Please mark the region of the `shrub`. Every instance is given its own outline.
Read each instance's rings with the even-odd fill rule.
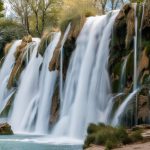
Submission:
[[[7,43],[8,43],[16,39],[21,39],[24,35],[28,35],[27,34],[24,29],[21,25],[13,21],[9,20],[1,19],[0,22],[0,57],[3,57],[4,54],[3,49],[6,44]]]
[[[90,144],[102,145],[106,147],[107,150],[118,147],[120,145],[124,144],[128,144],[130,143],[139,141],[143,139],[141,133],[141,131],[137,130],[138,131],[133,131],[133,133],[128,134],[125,128],[121,127],[114,127],[107,125],[105,125],[101,123],[97,125],[91,123],[87,129],[88,135],[86,139],[84,145],[84,149],[86,146],[86,148],[90,146]]]
[[[132,142],[137,142],[143,140],[143,138],[141,134],[141,131],[139,130],[132,132],[130,136],[129,134],[129,138],[130,138]]]
[[[120,127],[116,129],[115,133],[115,137],[117,137],[120,141],[121,143],[125,144],[129,144],[131,141],[126,130],[124,129],[126,128]]]
[[[88,135],[86,139],[83,147],[84,149],[90,146],[90,144],[94,144],[95,138],[95,134],[92,134]]]
[[[87,133],[90,134],[97,132],[98,128],[98,126],[92,123],[88,126]]]
[[[101,132],[98,132],[96,139],[96,144],[101,145],[105,145],[106,143],[106,141],[117,141],[117,137],[115,137],[114,131],[108,130],[101,130]]]
[[[105,150],[112,150],[110,149],[114,148],[118,146],[118,141],[115,140],[117,139],[113,139],[111,140],[107,140],[105,144]]]

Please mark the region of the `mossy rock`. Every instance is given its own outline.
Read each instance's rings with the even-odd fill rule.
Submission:
[[[126,74],[128,74],[126,75],[133,76],[133,72],[134,68],[133,70],[134,66],[134,56],[133,52],[132,52],[129,57],[127,62],[127,66],[126,69],[127,67]]]

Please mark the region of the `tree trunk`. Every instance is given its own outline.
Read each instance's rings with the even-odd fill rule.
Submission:
[[[44,30],[45,26],[45,15],[46,17],[45,11],[43,11],[42,16],[42,24],[41,35]]]
[[[38,14],[39,13],[35,12],[36,24],[36,31],[40,37],[40,34],[41,36],[39,29],[39,23]]]

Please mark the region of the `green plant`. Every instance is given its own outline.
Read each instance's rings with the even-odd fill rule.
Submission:
[[[111,139],[113,140],[107,140],[105,146],[105,150],[112,150],[110,149],[114,148],[118,146],[118,141],[115,139]]]
[[[134,131],[129,134],[125,128],[121,127],[114,127],[100,123],[101,124],[96,125],[94,124],[90,124],[87,130],[88,131],[88,135],[86,139],[84,144],[84,148],[86,148],[90,146],[90,144],[102,145],[106,147],[106,150],[111,150],[109,149],[115,148],[123,144],[130,144],[130,143],[139,141],[143,139],[140,130]]]
[[[130,138],[132,142],[137,142],[143,140],[143,138],[141,134],[141,131],[139,130],[132,132],[130,136],[129,134],[129,138]]]
[[[10,42],[16,39],[20,39],[24,36],[27,35],[27,34],[22,26],[22,25],[19,24],[11,20],[3,19],[1,19],[0,22],[0,39],[1,37],[0,44],[0,51],[2,52],[5,45],[5,44]]]
[[[131,141],[129,138],[128,134],[125,128],[121,127],[118,127],[115,131],[114,135],[115,133],[115,137],[119,138],[117,139],[120,140],[121,143],[126,144],[130,143]]]
[[[88,127],[87,132],[89,134],[96,133],[98,129],[98,126],[95,124],[91,123]]]
[[[90,144],[94,144],[95,138],[95,134],[92,134],[88,135],[86,139],[83,147],[84,149],[90,146]]]

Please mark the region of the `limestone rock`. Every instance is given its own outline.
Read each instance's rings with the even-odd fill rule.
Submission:
[[[59,86],[58,81],[60,79],[57,79],[57,83],[55,89],[52,99],[52,102],[50,110],[51,110],[50,115],[50,120],[49,121],[50,125],[54,125],[57,121],[59,117],[60,102]]]
[[[12,135],[13,133],[13,132],[10,125],[7,123],[2,123],[4,124],[0,124],[0,135]]]
[[[27,44],[31,42],[32,42],[32,36],[28,35],[30,36],[27,36],[23,37],[21,44],[18,46],[14,55],[15,55],[15,64],[12,70],[8,83],[7,88],[8,86],[8,90],[9,89],[13,86],[15,85],[15,79],[18,79],[20,75],[21,71],[22,72],[24,65],[23,57],[26,49]]]

